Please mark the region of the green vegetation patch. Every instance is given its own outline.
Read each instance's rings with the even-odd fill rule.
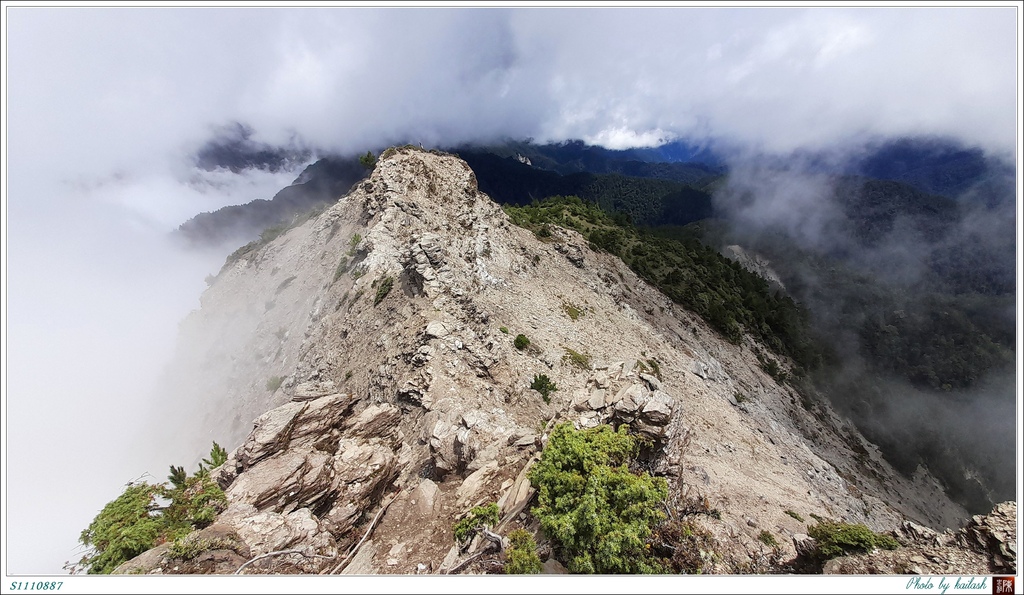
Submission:
[[[516,349],[521,350],[526,349],[530,344],[530,340],[526,336],[522,334],[518,334],[515,338],[513,343]]]
[[[821,520],[808,528],[808,535],[816,540],[818,550],[824,558],[829,559],[849,554],[869,552],[877,548],[891,550],[896,549],[899,545],[897,541],[890,536],[875,533],[863,524],[852,524]]]
[[[510,545],[506,553],[506,560],[503,570],[505,574],[540,574],[543,566],[537,553],[537,547],[533,536],[528,532],[522,529],[515,529],[508,534]]]
[[[377,158],[371,151],[367,151],[364,155],[360,155],[358,159],[360,164],[365,168],[369,170],[373,170],[377,162]]]
[[[529,479],[538,492],[538,505],[531,510],[546,534],[556,543],[562,559],[572,573],[656,573],[665,570],[649,552],[649,540],[655,526],[665,518],[661,509],[668,492],[665,480],[643,472],[637,473],[629,468],[639,449],[638,440],[629,434],[628,426],[622,425],[617,432],[607,425],[576,431],[571,424],[565,423],[555,427],[538,463],[530,470]]]
[[[582,370],[591,370],[591,356],[588,354],[583,354],[567,347],[563,347],[565,354],[563,355],[562,362]]]
[[[635,366],[640,372],[653,375],[659,380],[662,380],[660,365],[655,359],[650,358],[645,361],[641,360],[637,360]]]
[[[453,528],[454,539],[460,544],[469,541],[476,533],[479,528],[489,528],[495,526],[499,521],[499,509],[496,503],[491,503],[486,505],[474,507],[470,513],[456,523]]]
[[[185,560],[192,560],[205,552],[213,550],[231,550],[241,554],[241,545],[230,539],[214,537],[210,538],[199,537],[199,532],[192,532],[187,535],[174,540],[168,548],[168,553],[174,558]]]
[[[550,402],[550,397],[549,395],[557,390],[556,384],[550,380],[548,376],[544,374],[534,375],[530,388],[539,392],[546,404]]]
[[[386,276],[377,283],[377,287],[376,294],[374,298],[374,306],[378,305],[382,301],[383,301],[391,290],[393,286],[394,279],[390,276]]]
[[[582,309],[571,303],[566,301],[562,305],[563,310],[570,319],[575,322],[580,318],[585,315],[585,311]]]
[[[304,223],[320,214],[327,208],[328,204],[320,204],[301,214],[296,215],[289,221],[285,221],[265,229],[261,233],[259,238],[239,248],[227,257],[222,271],[229,265],[239,260],[243,257],[255,252],[287,231]]]
[[[347,254],[349,256],[355,256],[356,252],[356,248],[362,240],[362,236],[358,233],[354,233],[351,237],[349,241],[349,246]]]
[[[778,542],[772,533],[766,530],[762,530],[758,536],[758,540],[762,542],[765,545],[771,547],[778,547]]]
[[[187,476],[182,467],[170,466],[169,484],[130,483],[119,497],[106,504],[80,536],[79,541],[89,549],[79,562],[91,574],[109,574],[120,565],[162,542],[182,539],[192,531],[210,525],[227,506],[226,496],[209,474],[210,466],[218,466],[226,460],[226,452],[214,442],[214,448],[194,475]],[[170,501],[165,506],[161,501]]]

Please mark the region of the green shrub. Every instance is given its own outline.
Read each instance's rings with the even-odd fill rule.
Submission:
[[[760,365],[763,371],[764,371],[771,377],[778,382],[783,382],[787,379],[788,375],[778,364],[775,360],[763,358],[759,355]]]
[[[124,562],[133,558],[163,541],[172,541],[183,538],[194,529],[209,525],[227,507],[227,499],[220,487],[211,479],[207,470],[203,467],[194,476],[186,477],[182,467],[171,466],[170,484],[130,483],[118,498],[106,504],[80,536],[79,541],[89,549],[79,562],[91,574],[108,574]],[[226,457],[226,452],[215,443],[209,458],[204,461],[209,464]],[[170,500],[169,504],[162,506],[158,500]]]
[[[363,155],[360,155],[358,159],[360,164],[366,169],[371,170],[376,166],[377,159],[371,151],[367,151],[367,153]]]
[[[199,472],[186,480],[184,486],[166,490],[163,495],[171,499],[171,503],[163,511],[163,516],[170,527],[190,529],[194,527],[203,527],[212,523],[216,516],[226,508],[227,504],[226,496],[221,488],[212,480],[207,472],[201,468]]]
[[[511,545],[506,552],[506,561],[503,569],[505,574],[541,574],[542,567],[541,562],[536,550],[536,544],[532,535],[523,529],[517,529],[507,534]]]
[[[226,450],[214,441],[211,450],[210,456],[203,459],[200,465],[200,472],[214,469],[224,464],[227,460],[228,454]]]
[[[491,528],[499,522],[499,509],[496,503],[491,503],[487,505],[474,507],[467,516],[456,523],[453,528],[453,532],[456,542],[460,543],[464,543],[471,539],[479,528]]]
[[[818,550],[824,558],[829,559],[848,554],[868,552],[876,548],[895,550],[899,545],[895,539],[886,535],[876,534],[863,524],[852,524],[822,520],[818,523],[808,528],[808,535],[816,540]]]
[[[120,496],[107,504],[80,535],[80,543],[94,549],[94,554],[83,557],[82,562],[87,567],[90,574],[109,574],[119,565],[153,547],[164,528],[160,514],[153,514],[157,507],[156,499],[162,492],[161,486],[145,483],[130,484]]]
[[[530,388],[539,392],[546,404],[550,402],[550,393],[555,392],[557,388],[556,384],[551,381],[547,375],[543,374],[539,374],[534,376],[532,383]]]
[[[628,465],[638,451],[638,441],[628,433],[628,426],[622,425],[617,432],[607,425],[578,431],[567,423],[555,427],[538,463],[529,472],[530,483],[538,490],[538,505],[532,511],[546,534],[556,542],[570,571],[576,573],[652,573],[664,570],[649,553],[647,542],[654,528],[665,516],[659,511],[668,493],[666,480],[630,471]]]
[[[514,340],[514,345],[518,350],[522,350],[526,348],[530,345],[530,340],[526,336],[522,334],[518,334]]]
[[[762,530],[758,536],[758,540],[764,544],[770,547],[776,547],[779,545],[772,533],[766,530]]]
[[[583,310],[568,302],[563,302],[563,311],[575,322],[586,313]]]
[[[184,488],[187,478],[187,474],[182,466],[177,466],[170,465],[170,473],[167,480],[176,488]]]
[[[193,532],[172,542],[168,549],[168,553],[171,557],[186,560],[191,560],[197,557],[202,553],[211,549],[212,544],[210,540],[197,537],[198,533]]]
[[[499,328],[499,331],[503,333],[504,334],[509,334],[509,330],[507,327],[503,326]]]
[[[374,306],[378,305],[382,301],[383,301],[393,287],[393,278],[390,276],[386,276],[379,282],[374,300]]]
[[[270,392],[274,392],[278,390],[284,381],[284,377],[278,376],[271,376],[267,381],[265,386]]]
[[[649,365],[653,375],[659,380],[663,380],[660,369],[660,365],[657,360],[651,358],[646,361]]]
[[[349,243],[348,256],[354,256],[356,252],[356,248],[361,241],[362,237],[359,233],[355,233],[350,239]]]
[[[790,516],[796,520],[800,522],[804,522],[805,519],[799,514],[797,512],[790,510],[786,510],[785,513]]]
[[[237,261],[245,256],[255,252],[290,229],[300,225],[320,214],[326,209],[327,204],[318,204],[305,213],[294,215],[290,221],[283,221],[276,225],[267,228],[262,231],[258,240],[255,240],[239,248],[226,258],[225,264],[221,271],[229,265]]]

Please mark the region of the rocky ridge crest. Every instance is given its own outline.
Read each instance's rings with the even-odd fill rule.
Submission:
[[[145,572],[221,572],[242,557],[257,558],[244,572],[359,573],[414,573],[491,570],[485,558],[460,568],[468,553],[453,545],[452,523],[474,506],[498,501],[503,531],[520,526],[536,530],[525,510],[533,493],[525,474],[554,423],[568,420],[581,427],[624,422],[651,438],[656,447],[649,468],[670,481],[670,510],[681,511],[694,501],[710,503],[719,513],[698,518],[721,546],[708,570],[745,573],[764,557],[761,531],[780,535],[780,556],[797,555],[790,538],[807,530],[789,511],[863,523],[878,531],[896,530],[907,519],[937,527],[956,526],[965,515],[923,470],[911,481],[897,474],[857,432],[822,403],[809,403],[762,371],[752,342],[731,345],[699,319],[639,279],[617,258],[593,250],[579,234],[555,226],[546,240],[511,224],[502,209],[477,189],[475,177],[466,163],[451,155],[406,148],[386,151],[371,176],[321,214],[226,266],[182,328],[184,345],[178,369],[195,382],[181,394],[217,395],[193,421],[195,444],[228,434],[237,447],[215,474],[231,505],[207,531],[231,536],[230,561],[193,569],[152,550],[121,569]],[[557,386],[548,403],[529,385],[541,373]],[[523,350],[512,343],[519,333],[531,340]]]

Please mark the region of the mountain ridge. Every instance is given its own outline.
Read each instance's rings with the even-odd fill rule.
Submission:
[[[875,449],[825,403],[805,403],[764,371],[749,338],[736,346],[643,281],[612,255],[594,250],[577,232],[553,225],[546,240],[512,224],[501,208],[479,191],[472,169],[454,156],[408,148],[385,151],[370,177],[326,211],[229,263],[205,293],[200,307],[182,326],[182,346],[167,391],[177,399],[162,418],[186,446],[218,437],[233,447],[227,462],[212,472],[227,494],[228,507],[206,531],[238,537],[249,557],[269,556],[248,572],[358,573],[487,572],[496,555],[470,560],[450,537],[453,524],[473,506],[498,501],[505,529],[537,530],[526,509],[531,493],[525,470],[541,453],[554,421],[569,421],[581,427],[629,422],[656,446],[649,468],[670,482],[669,511],[701,526],[717,546],[705,571],[737,573],[764,569],[762,531],[779,536],[781,556],[798,554],[792,538],[807,529],[790,511],[864,523],[878,531],[895,530],[906,517],[937,527],[957,526],[966,516],[922,468],[910,480],[893,471]],[[166,549],[149,551],[121,572],[162,572],[185,568]],[[557,387],[548,404],[531,386],[541,372]],[[541,538],[541,552],[557,560],[557,545]],[[717,515],[693,514],[693,502],[702,502]],[[515,334],[530,338],[521,349]],[[267,556],[287,549],[301,553]]]

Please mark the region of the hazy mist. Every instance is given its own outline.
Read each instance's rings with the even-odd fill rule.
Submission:
[[[933,269],[938,258],[971,250],[968,260],[978,277],[1014,286],[1017,219],[1013,185],[998,175],[969,187],[943,204],[948,211],[936,218],[927,211],[896,214],[889,229],[880,221],[865,231],[851,221],[867,213],[850,214],[841,189],[859,185],[858,179],[824,174],[797,160],[788,161],[784,170],[775,163],[733,157],[728,182],[713,195],[717,216],[728,222],[722,244],[738,243],[775,253],[768,257],[788,288],[798,287],[795,297],[811,312],[811,322],[836,361],[817,376],[817,387],[826,390],[836,407],[882,447],[888,459],[906,474],[914,471],[919,454],[943,451],[944,482],[952,476],[971,482],[953,462],[959,461],[979,472],[985,489],[975,492],[974,503],[988,497],[998,501],[1014,498],[1017,479],[1015,456],[1018,387],[1013,364],[983,370],[969,388],[933,390],[914,385],[905,378],[866,365],[864,338],[858,334],[859,325],[877,309],[872,300],[893,299],[893,311],[884,313],[889,317],[905,317],[902,308],[921,308],[918,296],[935,290],[939,281]],[[985,304],[986,333],[1012,337],[1017,324],[1012,296],[1001,296]],[[954,291],[968,294],[983,288],[959,285]],[[940,199],[921,195],[930,208]],[[859,277],[868,282],[854,293]],[[953,480],[951,491],[966,489]]]

